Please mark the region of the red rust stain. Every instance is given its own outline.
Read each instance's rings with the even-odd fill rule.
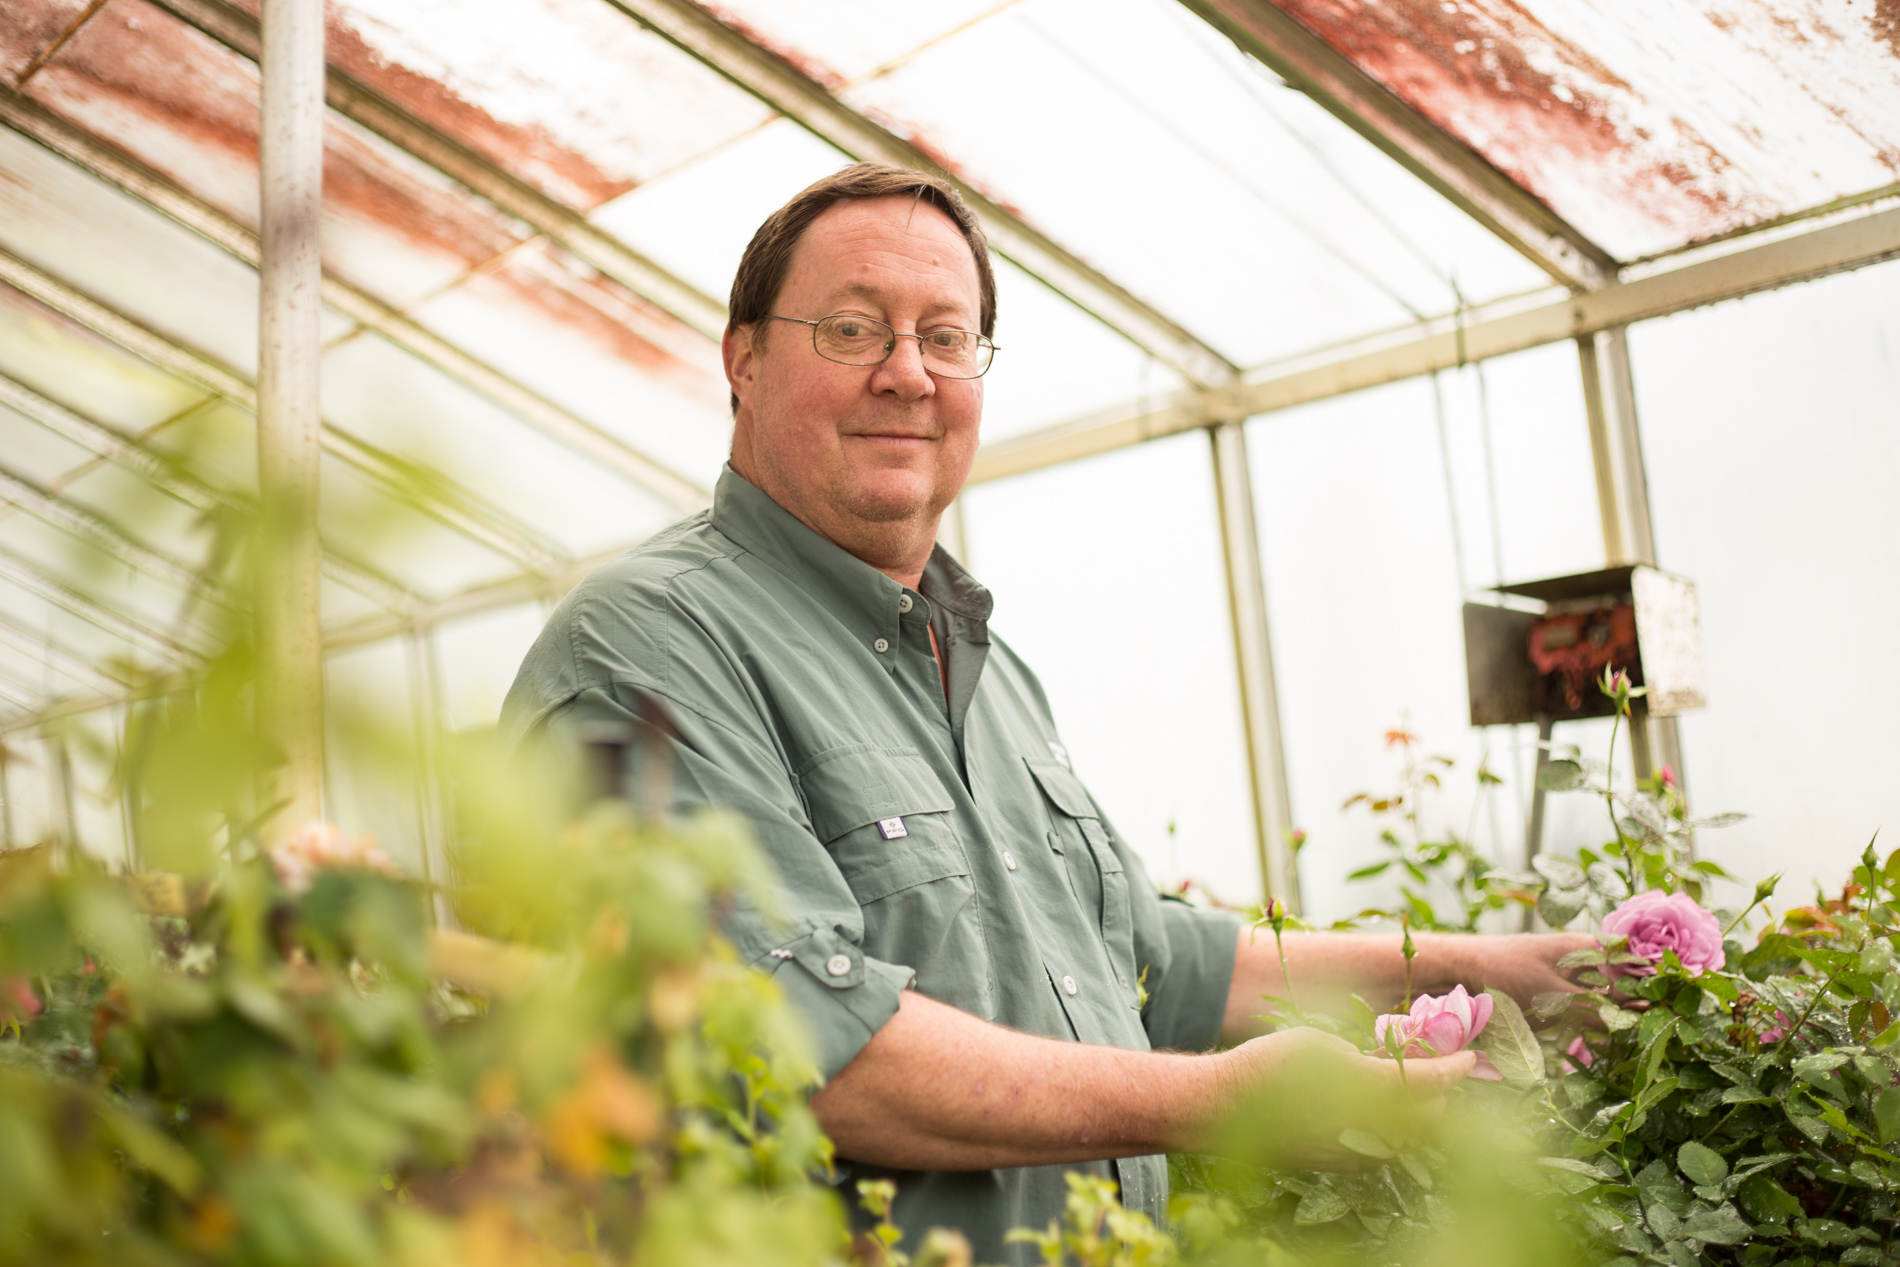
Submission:
[[[83,15],[87,0],[7,0],[4,15],[0,17],[0,73],[11,85],[57,40],[67,33]]]
[[[113,0],[33,79],[28,93],[81,126],[114,143],[254,228],[257,214],[254,179],[236,182],[204,172],[207,157],[222,159],[239,170],[254,169],[257,159],[257,76],[255,66],[141,0]],[[425,178],[395,153],[350,128],[332,125],[326,133],[325,200],[336,213],[373,223],[412,246],[471,267],[518,243],[523,231],[491,208],[443,182]],[[188,142],[155,144],[151,138],[160,130]]]
[[[617,358],[698,392],[713,386],[704,368],[690,357],[689,349],[705,347],[703,338],[647,300],[541,239],[511,253],[465,283],[474,293],[498,287],[508,301],[529,303],[550,319],[573,330]]]
[[[1748,217],[1724,193],[1698,182],[1697,170],[1720,170],[1723,158],[1678,119],[1685,161],[1660,160],[1636,154],[1616,129],[1609,101],[1565,84],[1532,63],[1518,41],[1532,39],[1560,64],[1578,72],[1575,79],[1638,95],[1627,84],[1584,51],[1554,35],[1523,7],[1505,0],[1492,15],[1470,5],[1428,0],[1276,0],[1280,7],[1433,122],[1473,148],[1520,185],[1565,215],[1577,211],[1552,202],[1553,172],[1588,173],[1605,183],[1599,193],[1688,238],[1719,231]]]
[[[587,157],[563,145],[542,127],[523,127],[501,121],[458,96],[448,86],[408,68],[386,61],[332,6],[327,21],[327,53],[330,63],[440,132],[450,135],[498,166],[567,205],[588,212],[635,187],[633,181],[609,175]]]
[[[841,93],[847,85],[842,75],[815,57],[758,30],[736,14],[716,4],[697,3],[697,7],[730,30],[773,55],[834,95]]]
[[[1900,0],[1875,0],[1874,12],[1869,17],[1870,27],[1875,38],[1885,43],[1896,57],[1900,57]]]

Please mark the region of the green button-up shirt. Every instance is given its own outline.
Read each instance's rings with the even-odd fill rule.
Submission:
[[[633,724],[644,698],[661,702],[676,726],[674,788],[681,805],[720,804],[748,815],[782,882],[791,929],[742,907],[725,927],[744,959],[773,974],[817,1034],[826,1076],[835,1075],[893,1015],[907,987],[990,1021],[1052,1038],[1133,1048],[1205,1049],[1215,1043],[1234,965],[1236,919],[1162,898],[1074,772],[1035,674],[990,630],[991,595],[940,547],[912,591],[815,533],[728,468],[710,510],[682,521],[592,574],[562,602],[527,657],[503,707],[503,742],[513,745],[607,718]],[[1164,1159],[1143,1156],[1107,1163],[962,1172],[886,1172],[844,1161],[844,1181],[886,1173],[898,1183],[897,1221],[915,1237],[933,1225],[963,1229],[981,1262],[1030,1262],[1028,1247],[1001,1243],[1009,1227],[1042,1227],[1062,1210],[1065,1170],[1088,1168],[1118,1178],[1126,1205],[1161,1216],[1167,1192]],[[947,665],[947,691],[931,648],[933,629]]]

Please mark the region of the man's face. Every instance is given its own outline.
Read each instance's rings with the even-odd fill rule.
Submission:
[[[734,467],[802,520],[876,566],[887,547],[902,550],[921,524],[933,525],[964,484],[976,449],[983,396],[981,380],[938,379],[923,368],[917,340],[900,338],[888,360],[876,366],[846,366],[821,358],[813,349],[810,326],[767,320],[757,338],[748,328],[727,334],[724,347],[728,377],[738,401],[733,448]],[[937,208],[906,196],[838,202],[814,220],[800,241],[773,313],[806,320],[842,313],[874,318],[903,333],[937,328],[980,329],[980,284],[971,250],[952,221]]]

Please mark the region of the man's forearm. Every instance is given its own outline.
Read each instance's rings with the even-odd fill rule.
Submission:
[[[1287,961],[1283,971],[1270,930],[1241,930],[1221,1038],[1230,1045],[1265,1031],[1259,1017],[1275,1009],[1263,996],[1287,998],[1290,981],[1293,1000],[1303,1009],[1338,1013],[1351,995],[1358,994],[1374,1009],[1388,1009],[1401,1002],[1407,984],[1400,934],[1288,933],[1282,939]],[[1417,933],[1410,982],[1414,994],[1440,994],[1461,983],[1474,992],[1495,986],[1527,1005],[1537,993],[1575,988],[1553,966],[1566,953],[1595,943],[1587,933],[1491,936]]]
[[[812,1099],[813,1108],[842,1158],[908,1169],[977,1169],[1083,1161],[1190,1148],[1232,1095],[1232,1073],[1223,1057],[1144,1052],[1052,1040],[1005,1029],[911,991],[904,993],[898,1014],[883,1026],[853,1061]]]
[[[1289,976],[1294,1000],[1307,1010],[1336,1012],[1352,994],[1358,994],[1377,1010],[1399,1002],[1405,990],[1405,966],[1399,934],[1287,933],[1281,938],[1287,960],[1284,975],[1270,929],[1242,930],[1222,1033],[1223,1040],[1231,1044],[1264,1031],[1259,1017],[1275,1009],[1263,997],[1287,998]],[[1469,973],[1462,946],[1470,939],[1446,935],[1416,934],[1411,983],[1416,993],[1437,993],[1464,980]]]

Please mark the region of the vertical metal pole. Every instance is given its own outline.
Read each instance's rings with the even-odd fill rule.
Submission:
[[[55,809],[59,816],[55,857],[64,865],[70,868],[74,856],[80,848],[74,782],[69,749],[64,735],[43,735],[43,742],[48,750],[56,797]]]
[[[1607,563],[1612,566],[1631,563],[1656,565],[1656,553],[1625,326],[1577,339]],[[1651,773],[1653,756],[1671,766],[1680,787],[1685,787],[1679,733],[1675,718],[1648,719],[1645,711],[1642,734],[1634,736],[1632,750],[1639,779]]]
[[[266,803],[285,806],[269,830],[283,832],[322,816],[322,652],[320,610],[320,552],[317,526],[320,448],[320,230],[325,72],[322,0],[262,0],[262,117],[260,141],[261,267],[258,445],[262,548],[257,570],[258,725],[284,758],[266,791]]]
[[[416,782],[423,876],[433,895],[430,907],[432,921],[439,926],[453,925],[443,889],[449,878],[446,856],[444,798],[441,771],[439,691],[430,629],[413,627],[408,638],[408,673],[420,770]]]
[[[1302,909],[1299,881],[1290,839],[1292,826],[1259,545],[1243,423],[1219,423],[1209,431],[1252,795],[1259,865],[1266,895],[1280,898],[1292,913]]]
[[[0,735],[0,849],[9,849],[15,848],[14,809],[11,791],[11,750],[6,746],[5,737]]]

